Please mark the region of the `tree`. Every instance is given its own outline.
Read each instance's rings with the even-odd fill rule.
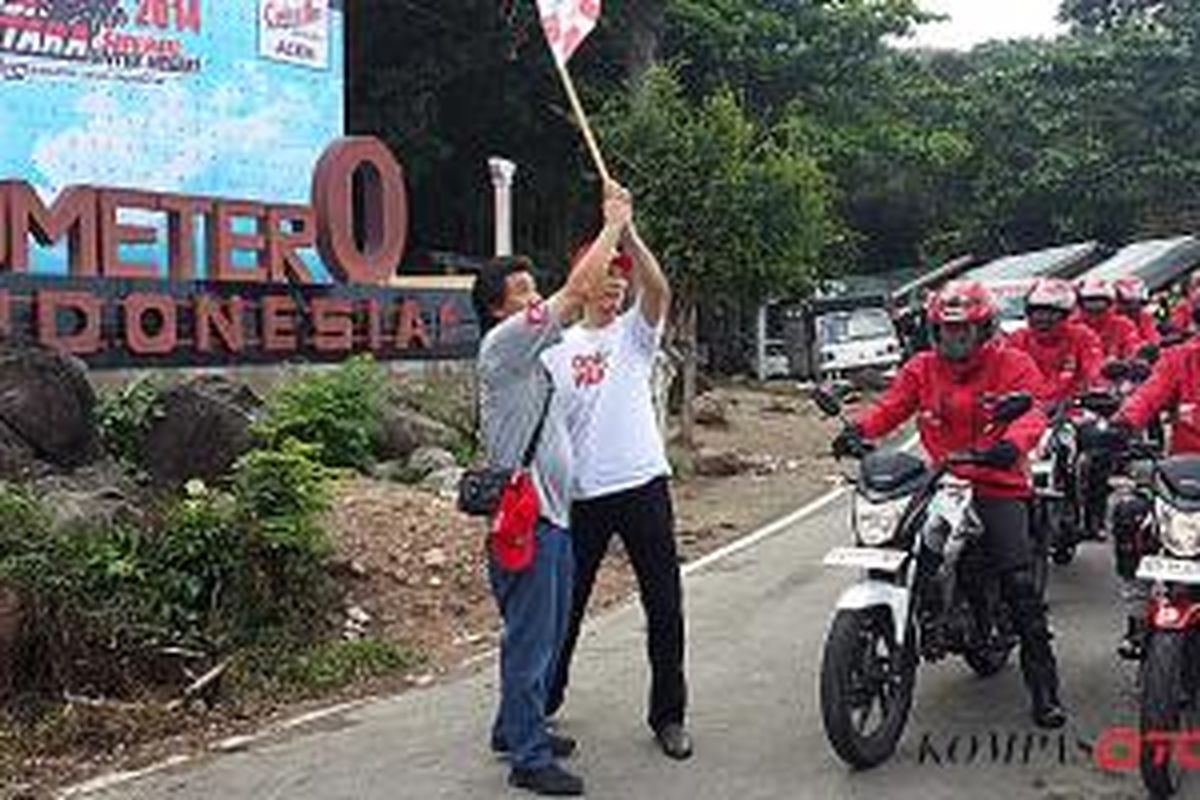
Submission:
[[[652,68],[629,97],[615,97],[599,118],[601,136],[610,146],[615,171],[632,188],[639,227],[659,254],[675,289],[684,363],[684,443],[692,445],[691,401],[695,393],[698,312],[702,299],[711,304],[727,297],[756,302],[771,292],[804,291],[822,271],[825,253],[841,232],[832,215],[830,182],[813,159],[786,148],[756,125],[732,91],[721,89],[697,104],[688,98],[676,74],[665,68]]]

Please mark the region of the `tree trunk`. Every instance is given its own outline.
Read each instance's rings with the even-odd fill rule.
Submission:
[[[696,397],[697,379],[697,357],[698,353],[697,332],[697,307],[694,293],[688,292],[682,311],[683,388],[681,423],[681,433],[682,445],[691,450],[695,445],[694,433],[695,423],[694,401]]]
[[[626,75],[635,84],[656,63],[661,35],[665,24],[666,0],[640,0],[628,4],[628,42],[626,50]]]

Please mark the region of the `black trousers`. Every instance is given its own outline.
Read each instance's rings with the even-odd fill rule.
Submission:
[[[596,575],[614,533],[619,536],[631,561],[647,623],[647,647],[652,676],[649,703],[648,722],[652,729],[684,721],[687,693],[684,671],[684,628],[680,571],[675,543],[673,510],[667,478],[661,477],[632,489],[573,503],[570,530],[575,561],[575,577],[571,615],[557,670],[548,694],[547,714],[553,714],[562,703],[569,680],[569,667]]]
[[[983,553],[1000,577],[1000,591],[1011,611],[1013,624],[1020,639],[1020,654],[1023,677],[1032,695],[1057,696],[1058,680],[1056,659],[1052,648],[1046,605],[1037,591],[1032,572],[1032,552],[1029,521],[1029,503],[1024,499],[984,497],[975,496],[974,506],[984,527]]]

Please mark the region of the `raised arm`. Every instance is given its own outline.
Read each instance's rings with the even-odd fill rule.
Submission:
[[[646,321],[653,327],[657,327],[668,314],[671,300],[670,286],[658,260],[641,238],[632,220],[624,231],[621,242],[627,254],[633,259],[633,281],[640,311]]]

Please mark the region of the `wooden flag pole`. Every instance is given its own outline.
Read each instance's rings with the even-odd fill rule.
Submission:
[[[578,121],[586,143],[596,167],[603,181],[607,183],[612,180],[587,118],[578,97],[572,80],[565,64],[556,57],[553,58],[563,83],[574,113]]]

